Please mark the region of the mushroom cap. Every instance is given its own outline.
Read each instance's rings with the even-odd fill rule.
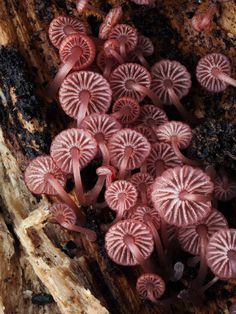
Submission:
[[[68,35],[63,41],[60,46],[59,52],[61,61],[65,64],[75,48],[80,50],[78,54],[78,60],[73,68],[73,70],[82,70],[86,68],[92,64],[95,58],[96,53],[96,49],[94,44],[91,38],[83,34],[79,33],[75,33],[75,34]]]
[[[77,220],[77,218],[75,212],[67,205],[63,203],[55,203],[57,204],[53,204],[49,209],[52,215],[51,219],[50,217],[50,222],[55,222],[61,224],[70,224],[75,225]]]
[[[217,176],[214,181],[214,195],[217,200],[224,201],[229,201],[236,197],[236,181],[230,179],[226,180],[229,181],[226,183],[225,184],[221,177],[222,176]]]
[[[81,13],[84,11],[88,3],[88,0],[76,0],[76,7],[78,12]]]
[[[119,48],[120,46],[118,40],[114,39],[108,39],[110,40],[106,40],[103,46],[103,50],[106,58],[109,58],[114,59],[112,52],[113,51],[114,51],[118,54],[120,54],[120,50]]]
[[[127,63],[118,66],[111,74],[110,79],[110,83],[113,94],[113,98],[116,99],[121,97],[126,96],[133,98],[140,102],[145,96],[144,94],[137,91],[132,88],[129,88],[129,83],[134,82],[147,88],[150,88],[151,82],[151,76],[147,69],[139,64],[131,63]]]
[[[147,37],[142,35],[139,35],[138,38],[137,46],[135,50],[137,52],[141,52],[143,56],[148,57],[146,56],[151,56],[154,52],[154,46],[150,38]]]
[[[130,177],[129,182],[130,182],[134,185],[137,190],[138,194],[139,193],[143,190],[143,188],[147,189],[152,185],[154,180],[152,176],[150,174],[142,172],[140,172],[135,174]]]
[[[150,273],[148,273],[141,275],[138,279],[136,284],[136,288],[141,298],[146,299],[148,299],[148,290],[151,288],[153,292],[153,294],[156,300],[158,300],[164,294],[165,290],[165,283],[164,281],[159,275]]]
[[[25,172],[25,182],[28,188],[32,193],[37,194],[57,195],[57,193],[52,186],[48,183],[47,176],[48,174],[52,174],[56,178],[60,184],[64,187],[66,183],[66,178],[62,171],[58,167],[50,156],[39,156],[31,161]]]
[[[206,175],[202,170],[188,166],[179,167],[179,166],[174,168],[166,170],[160,177],[156,178],[152,187],[151,196],[154,206],[158,210],[161,217],[168,223],[181,227],[196,223],[206,217],[209,213],[211,209],[211,202],[187,200],[183,200],[181,197],[181,192],[185,192],[193,194],[208,195],[212,193],[214,188],[209,176]]]
[[[155,178],[156,176],[156,171],[157,165],[158,163],[162,163],[164,169],[166,170],[170,168],[173,168],[177,166],[182,165],[182,163],[178,158],[169,144],[165,143],[156,143],[152,145],[150,154],[149,155],[146,160],[147,170],[147,171],[151,176]]]
[[[158,212],[155,208],[153,208],[146,206],[138,206],[134,211],[132,214],[133,215],[129,218],[140,221],[148,225],[151,222],[154,226],[156,230],[160,229],[161,224],[161,220],[160,216]]]
[[[119,65],[117,61],[114,58],[106,56],[104,50],[101,50],[98,54],[97,56],[96,63],[100,70],[103,72],[109,61],[110,62],[112,63],[112,70],[113,70]]]
[[[108,256],[116,263],[120,265],[127,266],[133,266],[138,264],[138,262],[133,255],[126,244],[126,239],[132,238],[143,256],[144,259],[146,259],[152,254],[154,247],[154,243],[153,238],[151,233],[146,225],[140,222],[129,219],[117,223],[110,228],[106,234],[105,239],[105,246]]]
[[[152,129],[144,124],[140,124],[138,125],[133,127],[133,131],[134,130],[138,132],[144,136],[148,141],[150,144],[154,144],[156,142],[156,138],[155,134]]]
[[[134,99],[129,97],[122,97],[118,99],[117,100],[112,107],[112,111],[113,113],[122,111],[122,115],[119,119],[121,123],[125,124],[129,124],[135,122],[138,117],[139,117],[140,113],[140,106],[138,102]]]
[[[99,38],[104,40],[108,39],[109,34],[114,26],[121,20],[123,14],[121,5],[116,7],[112,8],[107,14],[104,20],[99,29]]]
[[[59,48],[62,42],[70,33],[68,33],[68,29],[73,29],[75,34],[76,33],[81,33],[85,34],[86,33],[86,29],[84,25],[79,19],[69,16],[59,16],[55,18],[54,18],[50,24],[49,29],[49,37],[52,44],[57,48]]]
[[[118,40],[119,43],[124,43],[125,45],[126,52],[130,52],[130,51],[134,50],[137,45],[138,39],[137,30],[129,25],[125,24],[117,24],[117,25],[113,27],[109,35],[109,39],[113,39]]]
[[[114,182],[106,189],[105,195],[105,199],[109,207],[113,210],[117,212],[123,213],[133,207],[136,203],[138,194],[136,189],[133,184],[124,180],[118,180]]]
[[[110,116],[106,114],[101,114],[95,113],[86,117],[82,122],[80,126],[80,128],[84,129],[90,132],[94,136],[98,143],[101,142],[107,142],[111,137],[114,134],[121,129],[121,125],[120,124],[117,120]]]
[[[180,149],[183,149],[188,147],[192,139],[192,131],[189,125],[186,124],[178,121],[169,121],[171,122],[167,122],[156,128],[155,129],[155,133],[159,141],[167,143],[171,143],[172,136],[173,138],[174,136]]]
[[[211,92],[213,92],[218,93],[224,91],[227,87],[228,85],[229,84],[217,78],[217,72],[221,72],[229,76],[231,76],[231,67],[230,63],[228,59],[225,55],[218,53],[212,53],[205,56],[200,59],[196,68],[196,76],[198,81],[202,87]]]
[[[166,60],[161,60],[153,65],[151,70],[152,80],[152,90],[159,96],[163,103],[169,104],[173,103],[168,91],[169,88],[173,89],[175,93],[180,100],[183,96],[187,95],[191,86],[191,76],[187,70],[185,66],[176,61]]]
[[[207,257],[207,263],[209,267],[214,274],[221,279],[227,279],[234,278],[235,276],[230,260],[229,255],[230,251],[236,251],[236,229],[223,229],[214,234],[210,239],[207,250],[206,259]]]
[[[145,105],[143,106],[142,106],[140,115],[137,121],[137,123],[144,124],[149,127],[162,125],[163,124],[168,121],[168,119],[166,113],[162,110],[156,106],[152,105]]]
[[[197,230],[198,227],[201,226],[205,227],[207,231],[208,238],[210,238],[214,233],[226,228],[228,228],[228,224],[227,221],[223,215],[219,211],[212,209],[209,214],[204,220],[197,223],[198,224],[191,225],[184,227],[178,229],[178,236],[179,242],[182,248],[186,251],[194,255],[200,255],[201,247],[200,249],[201,243],[201,239]]]
[[[139,133],[133,130],[129,129],[122,129],[115,134],[111,137],[108,143],[108,147],[110,154],[111,162],[114,167],[120,168],[122,161],[125,157],[126,149],[132,149],[132,153],[130,156],[127,166],[127,170],[132,170],[141,166],[146,159],[150,152],[151,147],[149,143],[145,137]]]
[[[109,109],[111,103],[111,99],[112,93],[109,84],[105,78],[100,74],[88,71],[81,71],[79,72],[75,72],[69,75],[64,81],[61,86],[59,93],[59,98],[62,108],[66,113],[66,114],[75,119],[77,119],[80,108],[83,104],[80,98],[80,94],[82,97],[84,92],[90,92],[90,97],[86,114],[87,115],[91,114],[95,112],[104,113]]]
[[[52,158],[59,168],[63,170],[63,172],[68,173],[68,174],[73,173],[73,164],[71,152],[71,148],[77,148],[79,152],[79,159],[78,161],[81,169],[86,166],[93,160],[97,153],[97,145],[96,141],[92,135],[88,132],[84,130],[75,128],[71,128],[63,131],[56,136],[53,141],[51,145],[51,150],[50,148]]]
[[[114,178],[115,178],[117,174],[117,170],[113,167],[108,165],[106,166],[101,166],[96,169],[96,174],[99,176],[112,176],[114,180]]]

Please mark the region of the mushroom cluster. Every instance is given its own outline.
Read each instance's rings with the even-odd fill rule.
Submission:
[[[49,30],[49,37],[52,43],[59,51],[62,65],[47,91],[47,96],[55,99],[58,95],[61,108],[72,120],[70,128],[62,131],[53,139],[49,155],[38,157],[31,161],[25,172],[25,182],[30,191],[39,195],[47,195],[53,204],[49,209],[51,214],[50,222],[56,223],[73,232],[79,232],[90,241],[96,241],[97,234],[93,230],[86,228],[86,208],[90,207],[97,216],[103,207],[109,210],[111,215],[116,214],[113,220],[100,225],[101,232],[105,234],[105,247],[107,254],[114,263],[125,266],[141,266],[141,274],[137,281],[137,290],[141,297],[155,303],[164,304],[170,302],[164,297],[169,281],[181,280],[185,266],[182,260],[181,249],[195,256],[187,265],[200,265],[198,273],[185,289],[170,298],[171,302],[178,298],[189,297],[194,302],[202,298],[204,291],[219,279],[236,278],[236,230],[229,228],[227,220],[217,208],[218,202],[232,201],[236,196],[236,181],[230,177],[225,169],[214,169],[197,160],[193,160],[186,156],[192,137],[192,125],[199,122],[184,106],[181,100],[191,89],[191,76],[186,67],[177,61],[169,60],[161,60],[151,66],[147,58],[154,53],[154,47],[150,39],[138,33],[133,26],[122,23],[122,7],[118,6],[110,10],[107,15],[91,6],[90,1],[81,1],[76,2],[79,15],[87,9],[101,15],[104,20],[100,27],[99,38],[93,38],[79,18],[68,16],[59,16],[52,21]],[[221,92],[230,84],[236,86],[235,80],[230,77],[231,69],[227,57],[217,53],[213,53],[201,59],[196,70],[197,79],[204,88],[210,92]],[[81,170],[87,167],[96,168],[97,181],[91,189]],[[179,113],[181,122],[170,120],[165,110],[165,105],[174,105]],[[209,24],[206,16],[199,22],[201,15],[193,21],[200,30]],[[73,179],[75,190],[71,193],[66,192],[67,179]],[[210,269],[215,276],[211,281],[206,284],[206,277]],[[155,5],[155,1],[135,1],[136,4]],[[215,5],[209,9],[208,16],[215,10]]]

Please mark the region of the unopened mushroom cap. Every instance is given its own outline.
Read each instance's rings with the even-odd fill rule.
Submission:
[[[121,221],[117,223],[110,228],[106,234],[105,239],[105,247],[108,255],[115,263],[126,266],[133,266],[138,264],[138,262],[133,255],[126,244],[126,240],[132,239],[138,248],[142,255],[145,260],[152,254],[154,247],[154,243],[152,235],[147,226],[141,222],[135,221],[131,219],[126,219],[128,220]]]
[[[124,211],[131,209],[136,203],[138,194],[136,189],[133,184],[124,180],[119,180],[114,182],[107,188],[107,189],[105,193],[105,198],[107,203],[109,207],[115,211],[119,212],[124,213]]]
[[[218,93],[224,91],[228,85],[229,84],[219,79],[215,74],[219,71],[229,76],[231,76],[231,67],[230,63],[228,59],[225,55],[218,53],[211,53],[201,58],[198,63],[196,70],[196,75],[197,79],[202,86],[208,91]]]
[[[57,204],[53,204],[49,209],[52,215],[52,216],[50,219],[51,222],[55,222],[61,224],[70,224],[75,225],[76,223],[77,218],[75,213],[68,205],[61,203],[55,203]]]
[[[152,187],[151,197],[154,205],[163,219],[170,224],[181,227],[196,223],[208,215],[211,209],[211,202],[191,200],[183,200],[181,197],[181,193],[186,193],[202,195],[210,195],[213,191],[213,184],[210,179],[202,170],[188,166],[179,167],[179,166],[174,168],[166,170],[160,177],[156,178]]]
[[[131,63],[127,63],[118,66],[112,73],[110,77],[110,83],[113,94],[113,98],[116,99],[121,97],[126,96],[136,99],[139,103],[145,96],[145,95],[133,89],[130,89],[128,85],[129,82],[133,82],[139,84],[148,88],[150,88],[151,82],[151,76],[147,69],[139,64]]]
[[[57,179],[60,184],[64,187],[66,182],[66,178],[62,171],[58,167],[50,156],[41,156],[32,160],[27,168],[25,172],[25,182],[28,188],[32,193],[37,194],[41,194],[56,195],[57,193],[52,186],[48,183],[47,178],[47,174],[51,174]]]
[[[163,102],[169,104],[173,103],[168,91],[169,88],[173,89],[173,90],[180,100],[183,96],[187,95],[191,86],[191,77],[185,66],[176,61],[166,60],[161,60],[153,65],[151,70],[152,80],[152,89],[160,98]]]
[[[73,164],[72,160],[71,149],[76,148],[79,152],[79,163],[81,168],[85,167],[88,163],[92,161],[95,156],[97,152],[97,145],[96,141],[92,135],[88,132],[84,130],[75,128],[71,128],[63,131],[56,136],[53,141],[51,145],[51,155],[54,161],[57,165],[59,167],[66,173],[73,173]]]
[[[76,33],[81,33],[85,34],[86,33],[86,29],[84,25],[79,19],[69,16],[59,16],[55,18],[54,18],[50,24],[49,29],[49,36],[50,40],[55,47],[59,48],[63,40],[68,36],[67,29],[73,29],[75,34]]]
[[[95,112],[104,113],[109,109],[111,101],[111,97],[112,93],[109,84],[105,78],[100,74],[88,71],[82,71],[78,72],[75,72],[71,74],[66,78],[62,84],[60,89],[59,94],[60,103],[62,107],[66,114],[75,119],[77,119],[80,108],[83,104],[80,95],[82,98],[83,93],[89,93],[90,97],[87,110],[86,115],[88,115]]]
[[[129,129],[122,129],[115,134],[111,137],[108,144],[108,148],[110,152],[111,162],[113,166],[119,168],[125,155],[126,149],[132,150],[127,166],[127,170],[131,170],[137,168],[139,168],[146,159],[150,152],[150,148],[151,148],[149,143],[145,137],[139,133],[133,130]]]
[[[230,252],[236,252],[236,229],[225,229],[217,232],[211,237],[208,245],[206,259],[207,257],[207,263],[212,272],[218,277],[222,279],[226,279],[235,278],[236,274],[234,273],[232,265],[229,258]]]
[[[156,274],[147,273],[140,276],[137,281],[136,288],[141,298],[146,299],[148,299],[148,290],[151,289],[156,300],[157,300],[164,294],[165,290],[165,283],[163,279],[158,275]]]
[[[201,226],[205,227],[207,231],[208,238],[210,238],[214,233],[226,228],[228,228],[228,224],[227,221],[223,215],[219,211],[215,210],[211,210],[208,216],[201,221],[196,224],[183,227],[178,229],[178,236],[179,242],[182,248],[186,251],[194,255],[200,255],[200,250],[201,240],[197,231],[197,227]]]
[[[171,143],[172,136],[176,138],[175,139],[179,148],[183,149],[189,146],[190,143],[192,139],[192,133],[191,128],[187,124],[177,121],[171,121],[163,124],[156,128],[155,129],[155,133],[159,141],[167,143]]]

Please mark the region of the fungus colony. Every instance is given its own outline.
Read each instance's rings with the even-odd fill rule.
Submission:
[[[116,213],[115,219],[108,224],[101,225],[101,232],[105,232],[105,247],[107,254],[114,263],[127,266],[139,265],[143,271],[136,284],[140,297],[159,304],[173,302],[177,298],[188,298],[197,303],[202,299],[204,291],[219,279],[236,278],[236,230],[229,229],[227,220],[217,208],[217,201],[230,201],[236,197],[236,183],[224,169],[215,169],[211,166],[206,167],[203,162],[189,159],[182,151],[189,147],[192,138],[191,123],[198,123],[197,119],[191,115],[180,101],[191,89],[191,77],[186,67],[176,61],[162,60],[151,66],[145,58],[155,51],[150,39],[138,33],[134,27],[120,23],[122,19],[122,10],[120,6],[114,8],[106,15],[90,5],[89,1],[79,0],[76,8],[80,14],[86,9],[102,15],[104,19],[100,27],[99,38],[95,39],[88,35],[86,28],[78,18],[67,16],[59,16],[52,21],[49,30],[49,37],[52,43],[59,51],[61,65],[56,76],[47,90],[48,96],[52,98],[58,94],[61,107],[68,116],[75,120],[69,129],[63,131],[53,139],[49,156],[41,156],[31,161],[25,173],[25,183],[32,193],[56,197],[57,201],[50,208],[51,215],[50,222],[58,223],[64,228],[85,235],[89,241],[96,241],[96,233],[84,226],[86,222],[86,207],[91,207],[96,213],[96,208],[109,208]],[[224,91],[229,84],[236,86],[235,80],[231,78],[231,68],[227,57],[218,53],[212,53],[200,59],[196,71],[196,76],[201,86],[210,92],[218,93]],[[189,261],[189,265],[199,266],[198,274],[186,288],[166,300],[165,295],[169,282],[181,280],[185,265],[180,261],[176,247],[176,239],[181,249],[195,256]],[[207,12],[195,15],[192,21],[194,28],[199,31],[209,30],[211,17],[216,12],[218,4],[213,4]],[[96,159],[97,182],[90,191],[84,183],[80,171],[90,164]],[[166,105],[171,104],[176,107],[183,121],[170,121],[164,110]],[[69,177],[74,179],[75,192],[74,196],[66,192],[65,185]],[[135,1],[136,4],[154,5],[154,1]],[[210,271],[215,275],[207,284],[206,277]]]

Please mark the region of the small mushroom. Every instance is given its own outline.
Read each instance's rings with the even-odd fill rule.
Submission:
[[[108,57],[103,50],[98,53],[96,61],[97,65],[103,74],[103,77],[108,80],[112,71],[120,64],[112,57]]]
[[[222,172],[215,178],[214,183],[214,196],[217,200],[224,201],[229,201],[235,198],[236,196],[236,181],[228,177],[226,173],[224,172]]]
[[[191,20],[192,27],[198,32],[202,32],[210,30],[210,29],[212,25],[213,18],[214,16],[217,12],[218,11],[217,4],[213,4],[211,5],[210,5],[206,12],[200,13],[195,13]]]
[[[156,136],[152,129],[152,128],[149,127],[142,123],[143,124],[139,124],[133,127],[132,129],[138,132],[144,136],[148,141],[151,145],[152,144],[156,143]]]
[[[148,191],[149,187],[153,184],[153,177],[147,173],[142,172],[140,172],[131,176],[129,180],[135,187],[137,189],[138,195],[141,199],[142,204],[147,204],[151,201],[148,200]]]
[[[134,59],[134,61],[138,60],[141,64],[143,66],[149,69],[150,67],[145,57],[151,56],[154,52],[154,46],[152,42],[148,37],[141,35],[139,35],[138,38],[137,46],[136,47],[131,53],[131,59]]]
[[[87,10],[91,11],[99,15],[99,16],[103,16],[105,15],[104,12],[103,12],[97,8],[92,5],[90,0],[76,0],[76,7],[78,12],[81,13],[82,13]]]
[[[136,288],[141,298],[150,300],[152,302],[157,303],[159,298],[164,294],[165,290],[165,283],[163,279],[158,275],[156,274],[148,273],[140,276],[137,281]]]
[[[103,50],[106,58],[113,58],[118,64],[122,64],[125,63],[123,56],[121,56],[120,51],[120,46],[118,40],[114,39],[109,39],[104,43]]]
[[[113,117],[118,120],[124,125],[133,123],[136,121],[140,114],[140,106],[138,102],[134,99],[129,97],[122,97],[118,99],[117,99],[112,108],[112,117]]]
[[[104,40],[108,39],[110,33],[113,27],[117,24],[118,24],[121,19],[123,14],[121,6],[117,6],[113,8],[112,8],[107,14],[104,20],[99,29],[99,38]]]

